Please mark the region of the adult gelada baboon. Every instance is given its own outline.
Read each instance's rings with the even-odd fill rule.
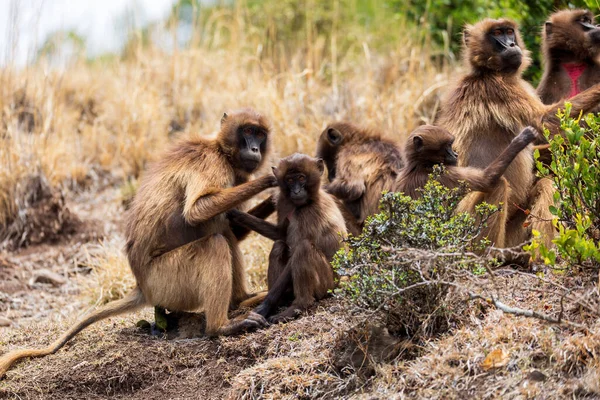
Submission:
[[[322,190],[320,182],[324,169],[324,161],[301,154],[295,154],[281,160],[279,166],[273,169],[279,183],[280,191],[277,204],[278,223],[276,225],[236,210],[229,211],[229,217],[234,221],[275,241],[269,257],[268,278],[269,291],[265,301],[254,311],[266,317],[280,305],[290,291],[294,299],[286,310],[270,318],[271,322],[280,322],[293,317],[327,295],[328,291],[334,288],[334,274],[330,263],[336,251],[340,248],[342,239],[346,234],[344,218],[333,196]]]
[[[277,179],[271,174],[249,182],[250,175],[260,167],[268,150],[270,129],[266,119],[250,108],[223,115],[219,136],[215,140],[189,139],[180,141],[164,154],[144,175],[127,217],[126,240],[126,253],[137,284],[134,290],[120,300],[114,301],[85,317],[47,348],[36,350],[17,350],[4,355],[0,360],[0,375],[4,374],[11,364],[24,357],[44,356],[55,352],[82,329],[97,321],[146,306],[157,306],[174,311],[189,311],[204,310],[206,317],[206,334],[211,335],[227,335],[266,325],[264,318],[256,313],[250,313],[233,320],[228,319],[228,309],[250,298],[246,289],[244,267],[236,236],[232,230],[225,213],[264,190],[277,185]],[[182,229],[186,232],[173,238],[168,235]]]
[[[367,217],[378,212],[378,206],[383,191],[392,189],[399,172],[403,165],[401,149],[395,142],[382,137],[381,133],[372,129],[363,128],[348,122],[335,122],[328,125],[321,134],[318,141],[316,155],[324,160],[327,167],[329,184],[324,189],[338,198],[355,217],[357,222],[361,227]]]
[[[465,182],[469,188],[486,194],[488,203],[500,206],[507,203],[510,191],[506,181],[502,176],[514,158],[536,138],[536,131],[530,127],[525,128],[493,162],[484,169],[472,167],[459,167],[457,154],[452,147],[455,139],[453,135],[442,127],[428,125],[424,125],[412,132],[406,142],[404,149],[404,158],[406,165],[401,171],[395,191],[417,198],[421,196],[421,189],[425,187],[434,165],[441,164],[445,166],[444,174],[439,177],[439,182],[445,186],[452,188],[459,186],[460,182]],[[500,211],[487,221],[487,227],[481,235],[487,237],[495,247],[504,247],[507,218],[506,208],[502,207]],[[458,207],[458,211],[475,211],[466,207],[470,205],[463,202]],[[467,198],[467,203],[471,203]]]
[[[532,86],[522,79],[521,74],[530,62],[515,23],[507,19],[494,20],[486,19],[476,24],[467,26],[464,31],[464,58],[469,70],[450,91],[442,106],[442,111],[439,123],[456,136],[455,146],[459,154],[459,166],[485,168],[493,162],[523,128],[530,125],[541,132],[544,124],[554,133],[558,132],[558,124],[555,115],[561,104],[544,105],[536,94]],[[531,227],[541,232],[549,245],[554,232],[550,222],[552,218],[548,208],[552,203],[552,184],[548,178],[534,182],[533,159],[531,151],[521,151],[508,167],[504,175],[511,189],[507,207],[509,222],[506,245],[515,246],[526,240],[529,234],[523,227],[525,213],[518,210],[529,208],[534,217]],[[572,115],[576,115],[580,110],[587,112],[600,102],[600,87],[595,86],[570,99],[573,104]],[[486,198],[479,193],[472,193],[468,195],[476,202]]]
[[[600,62],[598,58],[600,54],[600,28],[595,25],[593,14],[588,10],[576,9],[559,11],[551,15],[545,23],[542,32],[542,45],[544,70],[542,79],[537,88],[537,92],[544,104],[550,104],[573,97],[582,91],[600,82]],[[594,111],[598,111],[597,107]]]

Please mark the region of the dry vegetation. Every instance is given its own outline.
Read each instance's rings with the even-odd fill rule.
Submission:
[[[43,62],[21,69],[5,68],[0,73],[0,226],[21,226],[17,242],[0,230],[5,249],[0,254],[0,313],[12,320],[12,327],[0,328],[0,350],[45,345],[87,308],[121,296],[132,282],[123,253],[122,222],[123,205],[144,167],[177,135],[213,135],[223,111],[249,105],[265,113],[273,122],[275,158],[297,151],[313,153],[317,136],[328,121],[344,118],[381,128],[398,141],[422,122],[433,122],[441,93],[458,66],[441,62],[425,34],[398,20],[378,28],[405,39],[380,47],[368,30],[345,32],[335,18],[331,35],[319,35],[315,27],[318,15],[308,15],[306,24],[289,47],[272,44],[279,26],[268,23],[264,33],[249,24],[250,11],[241,6],[216,13],[207,24],[213,33],[199,32],[191,47],[167,52],[151,45],[132,45],[123,60],[112,62],[75,61],[63,71],[48,68]],[[80,335],[56,355],[19,364],[0,384],[0,396],[18,398],[198,398],[268,399],[355,396],[362,398],[464,398],[468,397],[555,398],[566,396],[600,396],[600,327],[585,333],[503,314],[475,301],[464,315],[465,325],[452,327],[450,332],[415,349],[391,339],[385,331],[360,333],[360,315],[351,315],[333,298],[297,321],[233,338],[197,339],[203,320],[191,316],[189,326],[170,340],[154,338],[134,326],[139,318],[151,319],[151,311],[99,323]],[[270,241],[253,236],[243,244],[251,283],[255,289],[263,286]],[[543,307],[539,297],[521,289],[520,276],[505,277],[505,290],[516,303]],[[47,210],[51,205],[59,215],[73,215],[47,232],[45,239],[34,238],[32,232],[48,223],[30,210]],[[28,281],[42,266],[69,278],[61,287]],[[485,372],[480,365],[487,354],[501,347],[511,360],[503,367]],[[51,202],[35,202],[36,193],[25,189],[33,179],[47,184],[42,191]],[[36,244],[17,250],[22,244]]]

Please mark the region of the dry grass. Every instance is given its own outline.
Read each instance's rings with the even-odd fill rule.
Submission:
[[[96,305],[101,305],[117,299],[121,298],[133,288],[135,280],[129,266],[127,258],[123,250],[125,245],[124,239],[117,234],[109,239],[107,239],[98,244],[87,244],[85,250],[88,259],[82,264],[91,268],[90,276],[85,276],[80,279],[80,285],[83,295],[90,299]]]

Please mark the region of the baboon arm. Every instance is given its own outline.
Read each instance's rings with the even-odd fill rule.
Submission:
[[[255,310],[255,312],[265,317],[266,317],[281,304],[282,299],[288,288],[292,288],[293,281],[292,280],[292,274],[291,267],[287,264],[273,285],[269,290],[265,300]]]
[[[285,240],[285,238],[282,234],[278,226],[249,214],[236,210],[232,210],[228,212],[228,218],[236,224],[251,230],[255,231],[261,235],[266,237],[274,241],[279,240]]]
[[[273,196],[271,196],[265,200],[254,207],[247,213],[262,220],[270,216],[275,210],[275,204]],[[230,221],[230,225],[233,233],[238,241],[243,240],[248,234],[252,230],[247,227],[239,224],[233,223],[233,221]]]
[[[345,201],[354,201],[359,199],[365,192],[366,188],[364,182],[356,181],[349,182],[345,180],[341,179],[336,179],[329,184],[325,185],[324,189],[329,193]]]
[[[239,185],[229,188],[223,189],[215,187],[211,188],[203,188],[199,189],[196,185],[189,185],[186,191],[186,199],[183,212],[186,222],[193,226],[211,219],[218,215],[235,207],[266,189],[276,185],[276,178],[271,175],[267,175],[261,178]]]
[[[560,124],[556,114],[559,109],[564,109],[564,103],[567,101],[572,104],[571,113],[571,117],[576,118],[581,113],[586,114],[593,111],[600,103],[600,84],[597,84],[567,100],[562,100],[547,107],[546,111],[542,118],[542,122],[550,131],[553,135],[559,133]]]

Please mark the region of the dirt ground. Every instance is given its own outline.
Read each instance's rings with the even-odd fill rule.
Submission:
[[[20,361],[0,382],[0,398],[29,399],[225,399],[269,399],[350,398],[373,399],[402,398],[600,398],[600,322],[587,331],[555,326],[533,319],[511,316],[481,304],[470,306],[463,325],[454,327],[446,334],[410,349],[397,349],[402,342],[381,332],[364,342],[355,335],[360,318],[350,312],[337,299],[329,298],[297,320],[235,337],[207,338],[202,336],[202,315],[190,315],[181,320],[179,330],[168,338],[155,337],[135,324],[142,319],[153,321],[152,309],[99,322],[78,335],[56,354],[40,359]],[[98,240],[122,233],[122,206],[118,188],[108,186],[98,192],[73,195],[67,199],[67,206],[80,220],[83,228],[53,244],[41,244],[17,251],[0,253],[0,315],[12,321],[10,326],[0,328],[0,352],[23,347],[43,347],[55,338],[94,304],[83,287],[92,274],[86,261]],[[507,274],[497,282],[516,304],[551,311],[556,300],[535,292],[519,292],[523,277]],[[248,255],[249,273],[255,287],[263,279],[269,242],[251,237],[243,250]],[[63,284],[33,283],[29,280],[39,268],[49,269],[67,279]],[[486,357],[494,351],[503,353],[501,367],[486,370],[483,366]],[[565,277],[564,284],[576,288],[590,284],[581,279]],[[578,310],[569,310],[570,316],[576,316]],[[365,351],[373,358],[365,359]]]

